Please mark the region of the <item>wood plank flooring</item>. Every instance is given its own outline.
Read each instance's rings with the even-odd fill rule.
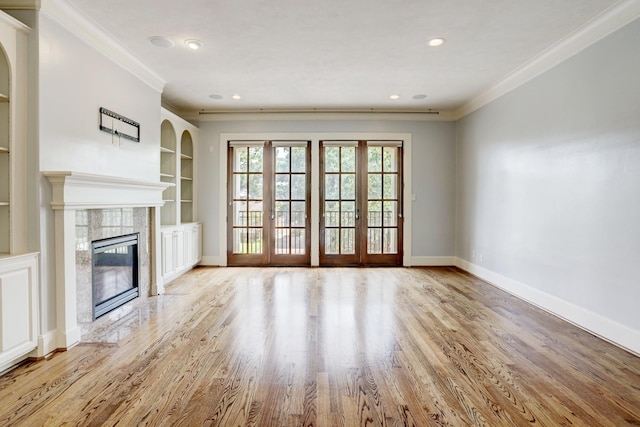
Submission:
[[[0,425],[34,426],[83,425],[244,426],[499,426],[564,425],[607,426],[640,425],[640,359],[454,268],[410,269],[199,268],[170,284],[165,295],[129,305],[123,315],[101,318],[78,346],[40,362],[28,362],[0,377]]]

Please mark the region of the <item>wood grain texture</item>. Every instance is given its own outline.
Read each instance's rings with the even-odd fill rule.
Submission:
[[[454,268],[404,269],[198,268],[167,286],[167,294],[130,305],[118,316],[102,318],[83,337],[83,344],[42,361],[26,363],[0,377],[0,426],[116,425],[219,426],[476,426],[573,425],[604,426],[640,425],[640,359]]]

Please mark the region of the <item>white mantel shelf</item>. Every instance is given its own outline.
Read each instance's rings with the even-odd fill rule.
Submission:
[[[42,172],[52,184],[53,190],[51,206],[55,210],[69,210],[99,208],[132,207],[155,207],[163,205],[162,196],[162,191],[168,188],[169,184],[157,181],[146,181],[127,178],[68,171],[48,171]]]

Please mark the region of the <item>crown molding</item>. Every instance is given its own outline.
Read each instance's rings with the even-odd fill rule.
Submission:
[[[41,5],[41,0],[11,0],[9,1],[0,1],[0,9],[9,10],[36,10],[40,9]]]
[[[137,77],[157,92],[162,93],[166,82],[140,61],[129,51],[116,41],[106,32],[75,7],[64,0],[41,0],[41,12],[50,18],[56,21],[117,64]]]
[[[320,120],[330,120],[334,121],[357,120],[365,121],[372,120],[403,121],[453,121],[453,114],[448,111],[396,111],[320,110],[294,110],[265,110],[255,111],[251,110],[243,111],[213,111],[183,112],[179,115],[190,121],[208,122],[213,121],[261,121],[284,120],[294,121],[301,120],[309,121]]]
[[[573,56],[584,49],[640,17],[640,0],[623,0],[608,9],[535,57],[509,74],[494,86],[469,101],[453,113],[454,120],[458,120],[489,103],[510,92]]]

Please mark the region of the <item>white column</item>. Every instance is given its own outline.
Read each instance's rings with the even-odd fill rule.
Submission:
[[[57,332],[58,330],[57,347],[67,349],[79,343],[81,338],[81,332],[77,322],[76,279],[75,226],[75,210],[57,209],[55,213],[55,232],[56,266]]]

